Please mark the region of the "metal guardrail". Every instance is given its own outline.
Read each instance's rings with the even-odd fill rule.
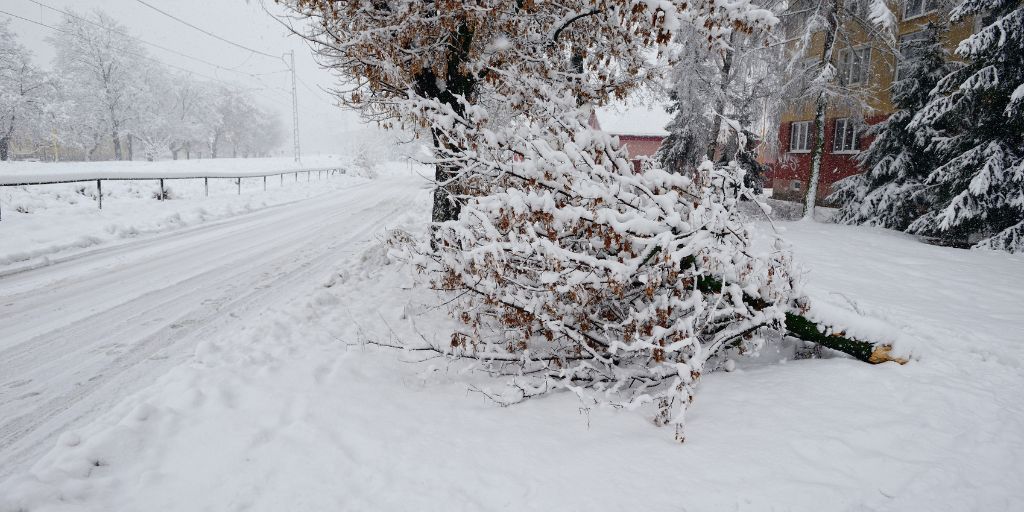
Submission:
[[[313,173],[317,174],[318,180],[323,178],[325,172],[329,176],[335,173],[345,174],[346,170],[340,166],[305,169],[279,170],[255,173],[237,174],[200,173],[193,175],[155,177],[151,175],[143,176],[133,176],[127,173],[123,176],[113,175],[102,177],[98,177],[67,179],[27,179],[22,181],[7,183],[0,183],[0,187],[48,185],[57,184],[95,182],[97,186],[97,198],[98,208],[102,210],[103,204],[102,181],[158,181],[160,186],[160,195],[158,199],[162,201],[166,198],[165,180],[185,180],[204,179],[204,196],[209,197],[209,179],[231,179],[236,181],[238,194],[241,195],[241,180],[245,178],[263,178],[263,190],[267,190],[267,177],[280,176],[280,184],[284,185],[284,176],[294,174],[295,182],[299,181],[299,175],[305,173],[308,183]],[[0,204],[0,220],[2,220],[2,204]]]

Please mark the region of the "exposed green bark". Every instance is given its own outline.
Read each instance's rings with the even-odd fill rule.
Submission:
[[[785,329],[788,334],[802,340],[812,342],[849,355],[859,360],[873,364],[892,361],[902,364],[907,363],[905,359],[891,356],[891,345],[885,343],[860,340],[845,336],[843,332],[826,334],[829,330],[827,325],[818,324],[797,313],[788,312],[786,316]],[[698,289],[705,293],[720,293],[722,288],[721,281],[712,276],[699,276],[696,283]],[[757,309],[764,308],[764,301],[744,295],[744,301]],[[695,258],[690,257],[683,260],[682,265],[684,269],[695,264]]]
[[[869,362],[876,345],[872,343],[845,337],[839,334],[825,334],[819,325],[802,316],[791,313],[786,313],[786,329],[789,334],[802,340],[809,341],[850,355],[862,361]]]

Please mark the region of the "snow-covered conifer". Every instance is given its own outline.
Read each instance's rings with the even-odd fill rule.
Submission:
[[[669,133],[662,143],[656,156],[663,167],[672,172],[692,172],[705,157],[724,163],[734,160],[745,160],[746,182],[759,190],[762,170],[760,165],[747,166],[757,161],[753,155],[762,140],[753,134],[759,131],[762,113],[778,104],[781,94],[781,64],[776,52],[765,51],[767,31],[732,32],[724,45],[707,45],[702,39],[701,31],[684,27],[673,48],[672,65],[667,74],[668,111],[674,116],[665,128]],[[745,139],[746,144],[740,144],[740,139]]]
[[[711,123],[709,118],[715,114],[711,110],[710,101],[716,96],[710,77],[712,73],[709,51],[706,45],[690,44],[681,44],[675,57],[675,64],[669,72],[667,78],[668,82],[667,91],[669,102],[665,109],[674,117],[665,128],[668,133],[655,155],[663,169],[678,173],[692,173],[706,156],[710,142]]]
[[[941,237],[967,239],[981,235],[975,246],[1017,252],[1024,251],[1024,65],[1024,5],[1015,0],[963,0],[950,14],[954,23],[976,15],[983,20],[982,28],[959,44],[955,52],[967,63],[940,81],[930,102],[912,121],[910,130],[943,129],[949,134],[931,146],[939,155],[941,162],[928,176],[926,182],[931,209],[911,224],[909,231]]]
[[[896,110],[886,119],[870,127],[865,134],[875,137],[869,148],[858,155],[858,161],[864,171],[836,183],[830,199],[840,205],[835,218],[839,223],[862,224],[900,230],[904,230],[927,209],[927,191],[924,183],[929,174],[939,163],[934,152],[929,148],[937,134],[933,127],[924,127],[912,130],[908,127],[912,119],[928,102],[930,93],[943,77],[951,71],[953,66],[943,45],[944,27],[929,25],[919,37],[905,43],[901,49],[899,66],[900,79],[892,85],[892,100]]]

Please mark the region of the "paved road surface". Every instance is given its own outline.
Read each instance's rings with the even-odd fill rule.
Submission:
[[[345,258],[360,252],[395,214],[410,205],[417,190],[416,179],[387,179],[354,186],[340,194],[329,194],[221,221],[86,252],[46,267],[0,277],[0,480],[27,467],[52,446],[62,431],[81,425],[190,356],[197,342],[239,328],[271,308],[304,295]]]

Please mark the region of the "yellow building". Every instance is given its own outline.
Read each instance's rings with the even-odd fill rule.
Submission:
[[[940,0],[909,0],[904,7],[892,10],[897,17],[895,36],[865,22],[871,0],[846,0],[844,21],[836,41],[831,61],[838,75],[834,81],[839,92],[826,109],[825,144],[818,193],[819,202],[831,193],[832,183],[859,172],[855,156],[871,142],[862,135],[866,126],[884,120],[893,110],[890,87],[899,77],[901,64],[911,57],[907,44],[923,36],[923,29],[931,22],[948,25],[948,12],[942,9]],[[781,116],[779,131],[779,156],[772,165],[772,184],[774,197],[787,200],[801,200],[809,180],[811,164],[811,149],[814,144],[815,98],[797,95]],[[802,50],[805,57],[794,81],[807,80],[817,72],[825,42],[825,32],[814,33],[806,44],[796,39],[806,25],[806,15],[796,14],[785,21],[783,28],[791,39],[786,48],[792,54]],[[972,20],[950,26],[944,37],[951,55],[957,44],[976,30]],[[802,2],[796,2],[791,10],[799,14]],[[803,90],[802,84],[794,82],[792,89]]]

